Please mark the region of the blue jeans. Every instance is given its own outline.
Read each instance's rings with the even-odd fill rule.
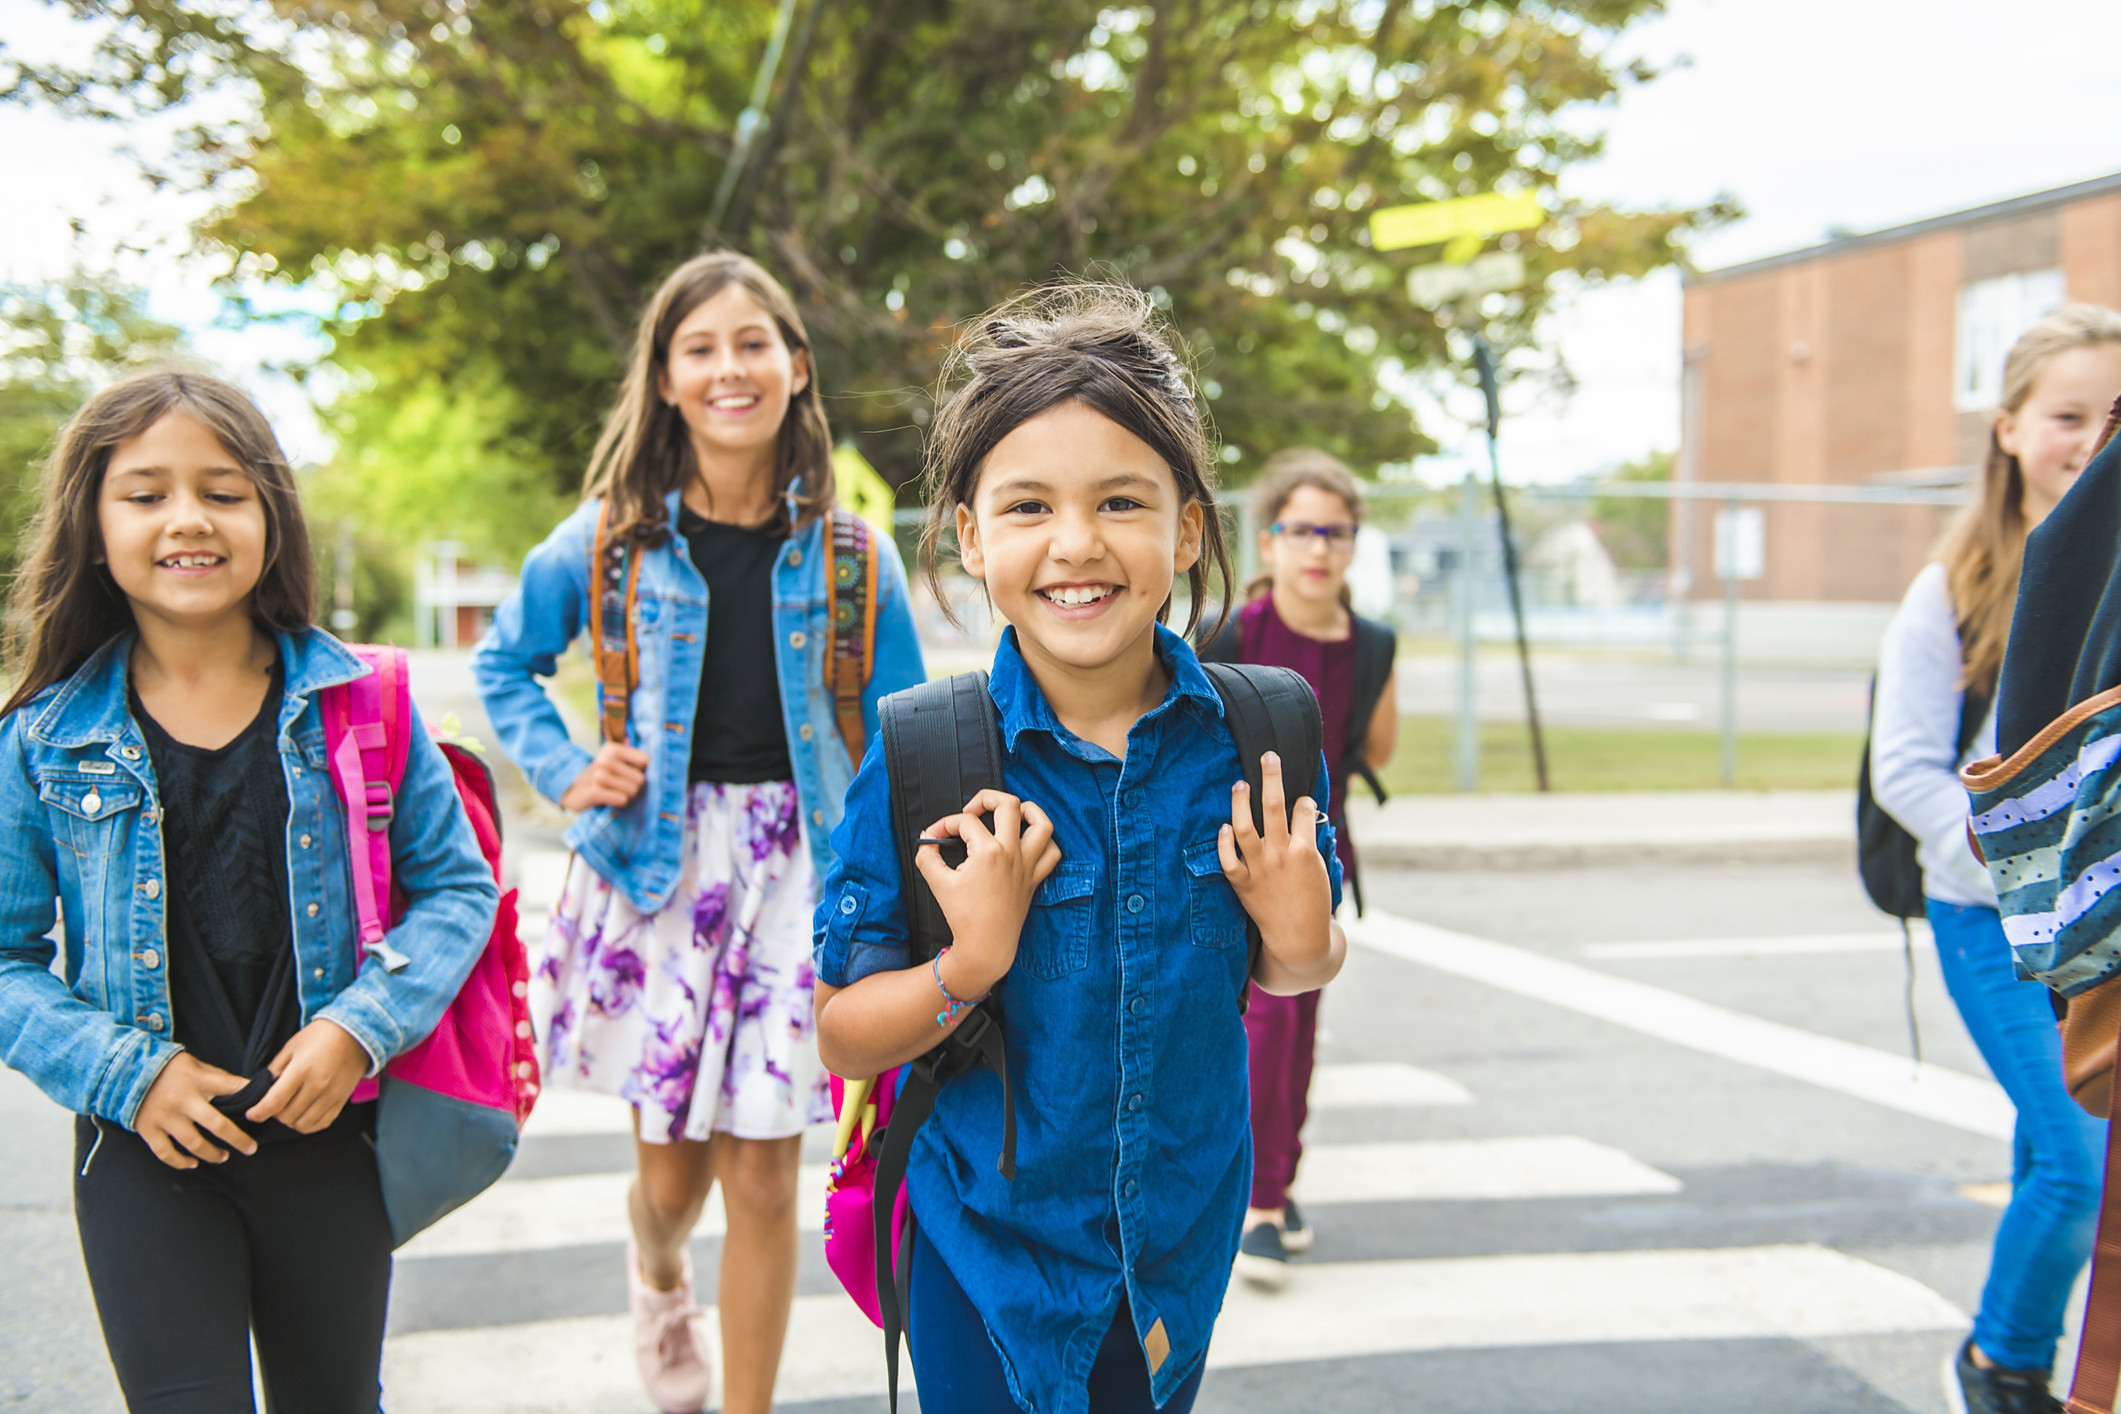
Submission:
[[[908,1339],[923,1414],[994,1414],[1018,1408],[983,1320],[956,1279],[915,1224],[909,1281]],[[1124,1295],[1087,1379],[1091,1414],[1156,1414],[1145,1358],[1136,1339],[1129,1307]],[[1199,1392],[1204,1365],[1177,1388],[1161,1414],[1188,1414]]]
[[[2102,1181],[2107,1126],[2078,1107],[2062,1084],[2059,1034],[2045,987],[2015,977],[2010,950],[1995,908],[1952,905],[1932,899],[1925,902],[1945,983],[1981,1055],[2016,1107],[2011,1199],[1996,1233],[1991,1265],[1973,1330],[1973,1340],[1994,1363],[2011,1369],[2048,1369],[2053,1362],[2071,1286],[2093,1250]]]

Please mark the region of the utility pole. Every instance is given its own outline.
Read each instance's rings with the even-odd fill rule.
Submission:
[[[1543,733],[1536,701],[1517,556],[1499,464],[1498,441],[1501,414],[1494,356],[1483,334],[1476,329],[1472,334],[1476,364],[1486,405],[1486,424],[1492,486],[1505,573],[1514,624],[1528,724],[1538,791],[1551,791]]]

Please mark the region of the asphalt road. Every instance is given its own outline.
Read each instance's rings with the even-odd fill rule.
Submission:
[[[2008,1175],[2007,1118],[1937,983],[1933,958],[1918,954],[1918,1007],[1931,1073],[1918,1085],[1906,1056],[1900,957],[1840,866],[1787,865],[1496,873],[1375,873],[1375,912],[1324,1005],[1320,1102],[1300,1183],[1319,1241],[1279,1295],[1232,1288],[1199,1409],[1264,1414],[1391,1409],[1646,1414],[1714,1407],[1803,1411],[1942,1411],[1937,1372],[1978,1292],[1997,1212],[1977,1195]],[[398,1414],[448,1410],[642,1411],[625,1344],[618,1204],[629,1154],[620,1111],[570,1096],[540,1114],[507,1181],[401,1255],[393,1302],[387,1406]],[[12,1075],[0,1081],[0,1240],[11,1257],[0,1294],[0,1405],[26,1409],[116,1409],[67,1212],[68,1121]],[[794,1337],[783,1371],[784,1408],[819,1414],[882,1410],[878,1340],[838,1292],[808,1232]],[[693,1249],[707,1292],[720,1245],[712,1213]]]

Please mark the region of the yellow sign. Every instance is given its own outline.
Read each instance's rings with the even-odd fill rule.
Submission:
[[[1383,251],[1450,242],[1456,238],[1471,237],[1476,241],[1503,232],[1537,227],[1549,215],[1533,193],[1489,193],[1454,200],[1384,208],[1372,214],[1370,225],[1373,248]]]
[[[887,537],[892,534],[896,497],[891,487],[851,443],[841,443],[833,452],[834,472],[841,504],[859,515]]]

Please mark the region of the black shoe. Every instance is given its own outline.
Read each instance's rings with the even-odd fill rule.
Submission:
[[[2009,1370],[1998,1367],[1983,1369],[1976,1365],[1971,1356],[1972,1340],[1967,1339],[1946,1371],[1946,1396],[1953,1409],[1968,1414],[2063,1414],[2064,1405],[2052,1394],[2046,1372]]]
[[[1299,1255],[1309,1251],[1313,1244],[1315,1233],[1306,1223],[1298,1206],[1293,1197],[1285,1200],[1283,1211],[1282,1244],[1286,1252],[1292,1255]]]
[[[1235,1264],[1237,1273],[1251,1283],[1270,1290],[1279,1290],[1288,1280],[1289,1264],[1280,1228],[1270,1222],[1263,1222],[1244,1232]]]

